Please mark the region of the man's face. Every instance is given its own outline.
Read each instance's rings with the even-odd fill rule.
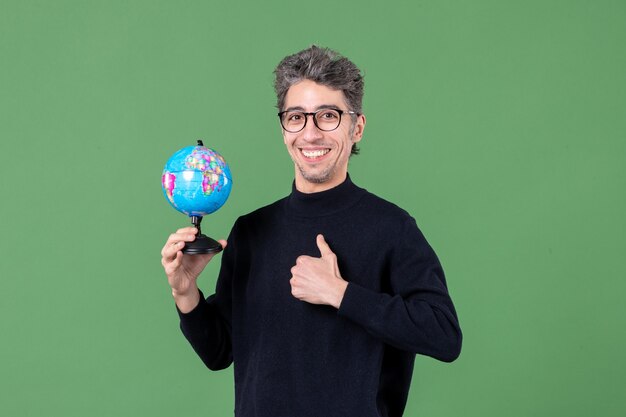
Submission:
[[[295,165],[296,187],[299,191],[307,193],[323,191],[334,187],[340,184],[346,179],[348,162],[353,144],[361,140],[366,118],[362,115],[357,116],[353,127],[354,116],[347,114],[348,108],[342,91],[332,89],[309,80],[303,80],[289,88],[285,98],[284,110],[296,110],[306,112],[313,112],[325,108],[336,108],[344,111],[340,124],[334,131],[325,132],[316,127],[313,118],[309,115],[305,128],[299,132],[291,133],[283,130],[284,143]]]

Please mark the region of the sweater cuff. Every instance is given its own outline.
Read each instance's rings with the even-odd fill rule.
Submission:
[[[182,324],[183,323],[192,323],[200,321],[202,317],[204,317],[206,312],[208,308],[208,304],[202,292],[199,289],[199,301],[195,308],[187,313],[182,313],[176,304],[175,305],[176,309]]]
[[[377,307],[383,294],[380,294],[359,285],[350,282],[347,287],[342,301],[338,310],[338,314],[355,322],[364,325],[374,319],[376,307]]]

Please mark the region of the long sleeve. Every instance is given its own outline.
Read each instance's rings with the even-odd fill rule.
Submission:
[[[354,283],[349,283],[338,313],[364,327],[370,334],[399,349],[429,356],[449,363],[459,357],[462,341],[462,335],[453,303],[448,293],[443,270],[434,252],[417,227],[413,218],[406,221],[397,243],[389,255],[388,277],[381,277],[389,282],[390,293],[381,293]]]
[[[195,351],[207,367],[212,370],[218,370],[226,368],[233,362],[232,345],[232,328],[231,324],[232,312],[232,287],[231,283],[235,262],[235,256],[234,233],[230,234],[227,246],[222,255],[222,263],[216,287],[216,293],[205,299],[204,295],[200,292],[200,302],[192,312],[184,314],[178,310],[181,330]]]

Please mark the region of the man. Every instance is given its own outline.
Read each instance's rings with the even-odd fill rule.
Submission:
[[[329,50],[313,46],[281,61],[274,73],[282,137],[295,166],[295,180],[290,196],[237,219],[228,239],[220,242],[225,248],[215,294],[205,300],[195,281],[213,255],[183,255],[181,249],[195,237],[196,229],[184,227],[169,237],[162,251],[162,260],[179,313],[182,331],[206,366],[214,370],[226,368],[234,361],[236,416],[279,416],[402,416],[406,402],[416,353],[451,362],[459,356],[462,335],[439,261],[408,213],[355,185],[347,172],[349,156],[357,151],[367,121],[361,110],[363,82],[359,69],[350,61]]]

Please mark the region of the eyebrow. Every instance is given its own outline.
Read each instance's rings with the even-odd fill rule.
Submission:
[[[341,108],[340,107],[336,105],[324,104],[319,106],[313,111],[317,111],[325,109],[331,109],[338,110]],[[298,111],[305,112],[304,108],[300,106],[293,106],[284,110],[285,112],[294,111]]]

